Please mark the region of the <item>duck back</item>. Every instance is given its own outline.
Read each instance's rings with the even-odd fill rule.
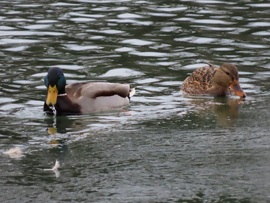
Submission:
[[[205,66],[200,68],[199,68],[192,72],[192,74],[183,81],[181,88],[182,91],[188,94],[194,95],[201,94],[207,94],[207,90],[213,87],[212,80],[212,79],[214,75],[217,70],[217,67],[211,66]]]

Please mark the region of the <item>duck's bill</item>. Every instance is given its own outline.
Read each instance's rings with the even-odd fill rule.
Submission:
[[[50,85],[49,84],[47,95],[46,104],[49,106],[54,106],[56,103],[57,102],[58,90],[55,84],[53,87]]]
[[[246,96],[245,92],[242,90],[239,84],[240,83],[235,83],[237,84],[232,84],[230,87],[233,91],[235,94],[236,95],[240,97],[245,98]]]

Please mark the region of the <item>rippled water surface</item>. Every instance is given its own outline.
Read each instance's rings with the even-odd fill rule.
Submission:
[[[266,0],[259,1],[189,0],[178,1],[138,0],[101,0],[47,1],[16,0],[0,2],[0,143],[0,198],[1,202],[203,202],[268,202],[270,198],[270,141],[269,137],[270,65],[270,3]],[[103,81],[129,83],[138,89],[129,107],[117,111],[77,116],[57,117],[45,115],[42,111],[43,104],[46,94],[43,78],[51,66],[59,67],[64,70],[68,83],[84,81]],[[239,70],[241,86],[248,96],[244,101],[237,98],[184,97],[179,90],[182,82],[195,68],[202,66],[207,62],[219,65],[226,62],[235,63]],[[60,163],[60,174],[44,170],[53,166],[57,159]]]

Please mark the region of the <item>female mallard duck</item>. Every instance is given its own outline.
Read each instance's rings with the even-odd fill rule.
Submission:
[[[47,88],[47,96],[43,109],[47,114],[53,114],[53,109],[50,107],[54,106],[57,115],[79,114],[83,114],[107,110],[128,105],[130,99],[135,93],[135,89],[130,87],[130,85],[126,84],[115,83],[99,82],[89,82],[77,83],[66,85],[66,80],[62,70],[54,67],[49,69],[48,74],[44,78],[44,83]]]
[[[225,96],[229,93],[234,92],[234,94],[243,98],[247,96],[246,95],[239,85],[239,79],[238,70],[236,66],[228,63],[223,63],[219,68],[209,64],[208,65],[197,69],[188,77],[184,81],[182,85],[181,90],[186,93],[193,95],[204,95],[221,96]]]

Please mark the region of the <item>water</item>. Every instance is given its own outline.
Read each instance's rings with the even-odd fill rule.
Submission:
[[[130,1],[126,0],[112,1],[45,1],[16,0],[18,1],[0,1],[0,115],[0,158],[1,162],[0,173],[0,202],[58,202],[62,201],[79,202],[268,202],[270,198],[269,161],[269,98],[270,56],[269,47],[270,25],[269,20],[270,4],[266,1],[243,1],[239,2],[218,0],[192,1]],[[118,111],[79,116],[53,117],[45,115],[42,110],[46,92],[42,79],[51,66],[62,67],[69,83],[84,81],[104,81],[129,83],[136,87],[137,93],[130,106]],[[248,96],[244,101],[234,98],[185,98],[179,91],[182,81],[196,68],[202,66],[206,61],[218,65],[227,61],[238,65],[241,86]],[[59,160],[61,165],[59,178],[53,171],[43,171],[54,166],[55,160]],[[4,153],[13,148],[20,149],[11,157]]]

